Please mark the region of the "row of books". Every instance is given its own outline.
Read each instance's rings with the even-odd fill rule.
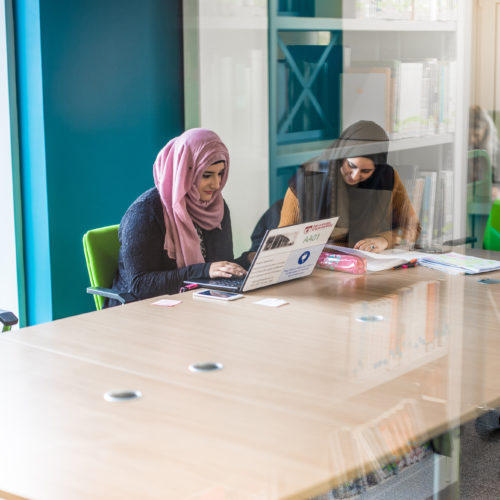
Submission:
[[[420,170],[416,165],[401,165],[396,168],[404,184],[413,207],[419,218],[422,229],[418,244],[424,248],[453,239],[453,191],[454,175],[451,170],[432,171],[428,170]]]
[[[447,325],[443,315],[444,311],[440,306],[440,281],[430,281],[418,283],[376,300],[353,305],[351,311],[351,323],[348,362],[348,371],[350,379],[375,380],[384,377],[395,371],[400,374],[412,369],[421,362],[429,362],[429,355],[438,356],[447,354]],[[372,321],[364,320],[373,317]]]
[[[430,58],[425,60],[355,61],[341,73],[341,129],[345,128],[358,120],[371,120],[382,126],[389,134],[392,140],[453,132],[455,128],[456,88],[456,62]],[[310,140],[324,139],[333,133],[337,126],[335,118],[336,99],[335,94],[340,68],[336,57],[329,58],[323,65],[319,72],[313,56],[320,58],[322,51],[316,46],[294,46],[294,51],[305,53],[295,60],[306,83],[316,74],[312,92],[317,102],[313,103],[308,93],[302,100],[303,86],[291,71],[286,60],[279,61],[277,68],[277,109],[279,129],[286,123],[284,132],[317,131],[323,129],[323,136],[311,136]],[[293,110],[294,114],[293,120],[288,120]],[[298,111],[295,105],[301,101]]]
[[[412,20],[445,21],[456,20],[457,14],[457,0],[357,0],[354,2],[351,0],[344,0],[343,5],[343,17],[368,18],[402,20]]]
[[[384,127],[393,139],[397,139],[453,132],[455,127],[456,89],[456,62],[430,58],[422,60],[360,61],[352,61],[351,66],[345,69],[342,78],[342,118],[343,128],[361,119],[372,120]]]
[[[371,421],[369,424],[350,427],[344,427],[332,432],[329,438],[330,450],[333,470],[347,470],[352,472],[340,478],[340,484],[332,493],[332,498],[348,498],[369,491],[370,487],[380,483],[398,473],[407,467],[420,461],[432,452],[428,443],[422,444],[427,437],[421,430],[421,416],[416,403],[409,399],[403,401],[395,407]]]
[[[231,17],[235,16],[240,17],[262,17],[267,15],[267,0],[213,0],[209,2],[199,2],[200,13],[200,17],[213,17],[217,16],[226,17]]]

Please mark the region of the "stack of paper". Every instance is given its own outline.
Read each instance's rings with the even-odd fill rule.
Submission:
[[[362,256],[367,259],[367,271],[378,271],[390,269],[417,258],[419,265],[425,266],[451,274],[474,274],[493,271],[500,270],[500,261],[480,258],[456,253],[452,252],[440,254],[434,254],[411,251],[404,251],[397,249],[393,249],[387,250],[380,254],[327,244],[325,250],[333,253],[338,252]]]
[[[333,253],[338,252],[361,256],[366,258],[368,271],[378,271],[390,269],[394,267],[408,262],[415,258],[419,259],[427,256],[428,254],[418,252],[404,251],[395,249],[387,250],[380,254],[376,253],[359,250],[351,248],[327,244],[324,250]]]
[[[474,274],[493,271],[500,269],[500,261],[485,259],[451,252],[449,253],[434,255],[427,255],[423,258],[419,259],[419,264],[424,266],[429,267],[452,274]]]

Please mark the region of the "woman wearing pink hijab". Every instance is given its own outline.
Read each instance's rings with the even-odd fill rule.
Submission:
[[[158,155],[153,167],[155,186],[144,193],[129,207],[120,224],[119,237],[121,245],[117,272],[113,285],[116,290],[133,294],[138,300],[164,294],[178,293],[184,281],[208,277],[215,278],[245,275],[245,269],[234,261],[230,215],[221,192],[227,180],[229,168],[229,155],[227,149],[218,136],[210,130],[198,128],[189,130],[168,142]],[[242,264],[248,265],[246,258],[242,257]],[[118,304],[110,299],[109,306]]]

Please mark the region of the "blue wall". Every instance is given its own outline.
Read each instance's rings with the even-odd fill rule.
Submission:
[[[82,235],[90,228],[117,223],[130,203],[142,192],[153,185],[152,166],[157,153],[167,140],[183,131],[182,25],[181,0],[122,0],[62,2],[53,0],[17,0],[14,5],[17,51],[24,237],[28,325],[92,310],[94,300],[85,294],[88,279],[82,247]]]

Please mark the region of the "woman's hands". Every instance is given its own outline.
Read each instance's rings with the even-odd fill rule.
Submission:
[[[210,278],[229,278],[233,276],[243,276],[246,274],[246,270],[242,267],[235,263],[227,261],[218,261],[220,262],[215,262],[210,265],[209,274]]]
[[[358,241],[354,246],[354,249],[357,249],[370,252],[379,253],[385,250],[388,246],[388,241],[384,238],[380,236],[376,237],[368,238]]]

